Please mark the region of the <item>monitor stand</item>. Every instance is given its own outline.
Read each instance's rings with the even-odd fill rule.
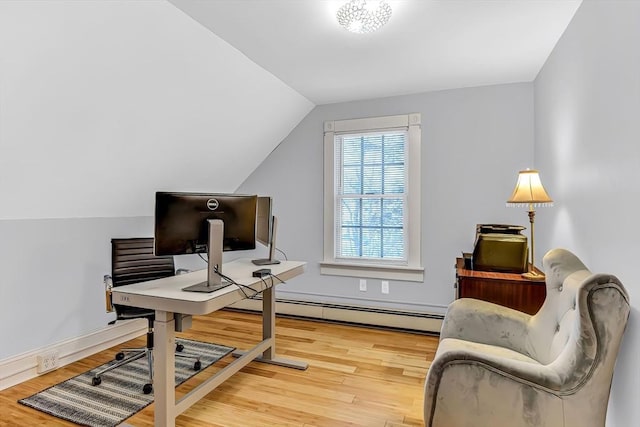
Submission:
[[[256,259],[252,260],[252,264],[260,266],[269,265],[280,264],[280,261],[275,258],[276,244],[277,219],[278,217],[272,216],[272,227],[271,238],[269,244],[269,258],[260,259]]]
[[[186,287],[181,289],[184,291],[193,292],[210,293],[229,286],[231,283],[223,279],[215,270],[217,266],[218,273],[222,273],[223,238],[224,234],[224,225],[223,220],[215,219],[213,220],[208,220],[209,226],[209,231],[207,251],[208,256],[207,281]]]
[[[211,293],[224,288],[232,284],[223,279],[220,284],[211,285],[207,282],[203,282],[183,288],[182,289],[183,291],[192,292],[207,293]]]

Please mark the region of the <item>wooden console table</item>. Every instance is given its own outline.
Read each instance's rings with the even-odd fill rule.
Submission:
[[[456,298],[474,298],[494,303],[515,309],[530,314],[535,314],[542,305],[546,296],[546,286],[544,281],[533,281],[523,278],[520,274],[470,270],[464,268],[464,262],[462,258],[456,258]]]

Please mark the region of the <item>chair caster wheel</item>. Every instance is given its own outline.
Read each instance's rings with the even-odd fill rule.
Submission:
[[[145,394],[149,394],[151,393],[153,389],[152,384],[148,383],[143,386],[143,393]]]
[[[184,345],[182,344],[176,344],[176,351],[178,352],[182,352],[184,349]]]
[[[93,377],[92,380],[92,385],[95,386],[96,386],[101,384],[101,377]]]
[[[123,360],[125,358],[125,354],[122,352],[120,352],[116,354],[115,359],[118,361]]]
[[[196,361],[194,364],[194,369],[195,371],[199,371],[201,368],[201,363],[200,361]]]

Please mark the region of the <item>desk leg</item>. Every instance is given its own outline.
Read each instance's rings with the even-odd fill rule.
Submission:
[[[307,363],[294,360],[280,358],[276,356],[275,310],[275,288],[269,287],[262,293],[263,309],[263,341],[270,341],[270,346],[263,352],[262,357],[258,357],[253,360],[257,361],[292,368],[303,370],[307,369],[308,365]],[[239,357],[248,352],[239,350],[232,352],[233,356]]]
[[[263,340],[271,339],[271,345],[263,354],[262,358],[265,362],[276,358],[276,344],[275,339],[276,335],[275,330],[275,291],[274,287],[268,287],[263,293],[262,298],[263,320]]]
[[[169,312],[160,311],[156,311],[154,326],[154,374],[153,387],[155,404],[154,415],[154,425],[157,427],[171,427],[175,426],[176,411],[175,406],[175,347],[174,314]]]

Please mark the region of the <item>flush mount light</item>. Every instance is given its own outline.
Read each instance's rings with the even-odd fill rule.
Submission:
[[[365,0],[350,0],[338,9],[337,16],[338,23],[349,31],[355,33],[370,33],[376,31],[388,22],[392,14],[392,10],[389,4],[384,0],[371,0],[368,2]]]

